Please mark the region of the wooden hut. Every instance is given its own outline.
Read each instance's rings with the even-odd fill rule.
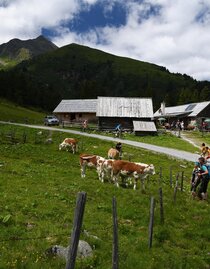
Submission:
[[[96,111],[97,99],[73,99],[71,100],[62,100],[58,105],[53,112],[59,119],[60,121],[73,122],[83,122],[84,120],[88,120],[88,122],[96,123],[97,122]]]
[[[151,98],[138,98],[116,97],[98,97],[96,116],[98,117],[99,127],[100,130],[114,130],[117,125],[120,124],[124,130],[134,131],[134,126],[133,121],[138,121],[151,122],[153,115],[153,106]]]

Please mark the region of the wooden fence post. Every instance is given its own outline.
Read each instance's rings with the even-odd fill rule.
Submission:
[[[162,167],[160,167],[159,176],[159,187],[161,185],[162,181]]]
[[[26,132],[24,130],[23,134],[22,139],[23,137],[23,144],[25,144],[27,139]]]
[[[78,193],[75,211],[74,215],[74,219],[73,228],[70,240],[70,245],[69,249],[67,262],[66,265],[66,269],[74,269],[75,265],[76,258],[77,254],[77,251],[79,240],[81,230],[84,211],[86,200],[86,194],[85,192],[81,192],[79,193]]]
[[[154,215],[155,201],[154,197],[151,197],[150,210],[150,215],[149,230],[149,248],[153,247],[152,246],[153,229],[154,221]]]
[[[178,183],[179,173],[177,173],[176,180],[176,184],[174,190],[174,197],[173,198],[175,204],[176,202],[176,198],[178,187]]]
[[[173,184],[172,180],[173,182],[172,177],[172,166],[170,166],[170,187],[172,187],[172,182]]]
[[[114,269],[118,269],[119,264],[118,257],[118,230],[117,213],[117,204],[116,199],[114,196],[112,201],[113,211],[113,245],[112,262],[112,268]]]
[[[184,171],[182,171],[181,174],[181,190],[183,193],[183,187],[184,175]]]
[[[162,188],[159,188],[159,194],[160,208],[160,221],[163,225],[164,221],[164,216],[163,201],[163,195]]]

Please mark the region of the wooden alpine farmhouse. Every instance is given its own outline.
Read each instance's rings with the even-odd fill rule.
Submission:
[[[62,100],[58,105],[53,112],[59,119],[62,122],[83,122],[84,120],[88,120],[88,122],[97,123],[96,111],[97,99],[73,99],[71,100]]]
[[[153,106],[151,98],[138,98],[116,97],[98,97],[97,108],[96,116],[98,117],[98,122],[100,131],[101,130],[114,129],[119,123],[125,131],[126,130],[133,131],[137,134],[144,133],[152,133],[157,131],[154,122],[152,122],[153,116]]]
[[[165,103],[162,103],[160,109],[159,109],[154,113],[154,117],[156,120],[160,119],[164,119],[170,124],[174,121],[181,120],[179,121],[184,121],[185,126],[191,125],[195,125],[199,127],[202,125],[203,121],[204,121],[208,118],[210,118],[210,101],[204,101],[206,102],[191,103],[177,106],[169,107],[165,107]]]

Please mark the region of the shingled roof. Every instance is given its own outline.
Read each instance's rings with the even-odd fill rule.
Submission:
[[[56,113],[96,113],[96,111],[97,99],[72,99],[70,100],[62,100],[53,112]]]

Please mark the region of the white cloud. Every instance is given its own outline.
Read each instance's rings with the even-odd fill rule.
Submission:
[[[40,34],[43,27],[52,29],[57,34],[52,41],[59,46],[75,43],[86,45],[106,51],[114,54],[133,58],[161,65],[173,72],[185,73],[199,80],[206,79],[210,80],[210,65],[208,60],[210,57],[210,19],[210,0],[130,0],[126,1],[118,0],[55,0],[48,1],[38,0],[32,0],[28,1],[22,0],[0,0],[0,16],[1,20],[0,35],[0,44],[6,42],[15,37],[25,39],[37,37]],[[104,5],[104,12],[110,12],[116,2],[126,6],[127,17],[126,18],[126,25],[120,27],[108,26],[101,28],[91,29],[89,32],[77,34],[71,31],[63,22],[68,21],[76,17],[81,9],[88,8],[97,2]]]

